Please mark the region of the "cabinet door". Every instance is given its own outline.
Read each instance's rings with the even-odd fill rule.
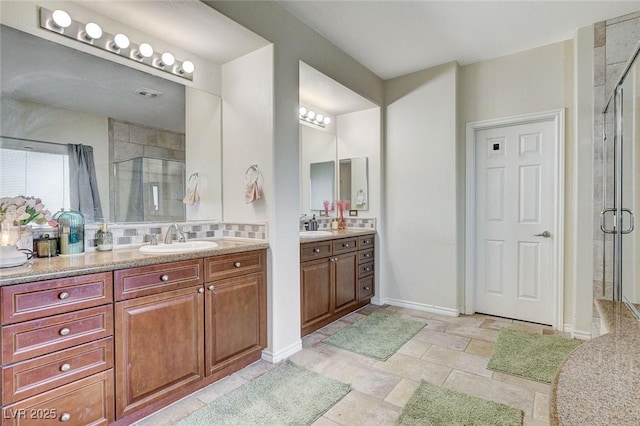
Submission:
[[[179,391],[185,385],[201,379],[204,375],[204,322],[202,285],[153,295],[115,303],[116,362],[116,414],[118,419],[130,414],[162,398]]]
[[[334,257],[335,277],[335,314],[350,308],[357,304],[357,299],[358,295],[357,286],[358,256],[357,252],[354,252]]]
[[[255,273],[233,278],[226,279],[206,284],[205,318],[206,342],[206,356],[207,375],[212,374],[239,360],[253,352],[261,352],[266,345],[266,291],[264,273]]]
[[[330,317],[333,313],[333,264],[328,257],[317,261],[306,262],[301,265],[301,307],[302,335],[308,334],[306,329],[311,329],[313,325]]]

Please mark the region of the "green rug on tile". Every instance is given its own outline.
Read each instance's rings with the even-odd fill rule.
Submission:
[[[559,366],[569,353],[582,343],[580,340],[570,339],[557,335],[548,335],[536,334],[513,329],[503,328],[499,334],[487,367],[489,369],[544,383],[551,383]]]
[[[325,339],[324,342],[343,349],[383,361],[387,359],[423,328],[426,324],[416,321],[386,315],[378,313],[371,314],[346,328]]]
[[[351,386],[308,370],[288,361],[267,372],[250,382],[221,397],[204,407],[194,412],[176,424],[183,426],[210,425],[239,425],[243,424],[260,425],[309,425],[349,393]]]
[[[445,388],[422,380],[422,383],[414,393],[403,409],[400,416],[396,421],[396,425],[409,426],[434,426],[438,425],[447,426],[451,425],[462,426],[520,426],[523,422],[523,411],[500,403],[486,400]]]

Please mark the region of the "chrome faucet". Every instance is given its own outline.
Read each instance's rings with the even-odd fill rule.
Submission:
[[[177,236],[178,242],[184,243],[185,239],[184,235],[179,228],[177,224],[173,224],[171,225],[170,225],[165,236],[164,243],[167,244],[171,244],[172,242],[173,230]]]

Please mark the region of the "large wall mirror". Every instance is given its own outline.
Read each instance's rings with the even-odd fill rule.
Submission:
[[[21,173],[22,186],[10,187],[3,183],[0,196],[26,195],[41,197],[45,202],[45,207],[53,212],[68,206],[68,189],[64,188],[64,172],[58,180],[44,178],[42,161],[37,162],[34,153],[53,151],[63,152],[66,144],[80,144],[93,146],[96,174],[104,220],[111,222],[149,222],[222,219],[221,176],[221,98],[204,92],[2,25],[0,57],[1,147],[3,164],[10,162],[8,152],[21,158],[23,167],[13,169],[12,174]],[[182,204],[186,182],[193,173],[199,173],[202,208]],[[62,194],[57,198],[46,199],[49,192]]]

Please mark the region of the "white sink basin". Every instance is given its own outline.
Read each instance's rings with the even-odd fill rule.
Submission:
[[[191,241],[183,243],[177,242],[170,244],[146,245],[142,246],[138,249],[143,253],[148,254],[160,254],[183,253],[213,249],[219,246],[216,242],[208,241]]]
[[[301,231],[300,234],[301,237],[313,237],[324,236],[328,236],[332,235],[330,231],[322,231],[319,230],[315,231]]]

